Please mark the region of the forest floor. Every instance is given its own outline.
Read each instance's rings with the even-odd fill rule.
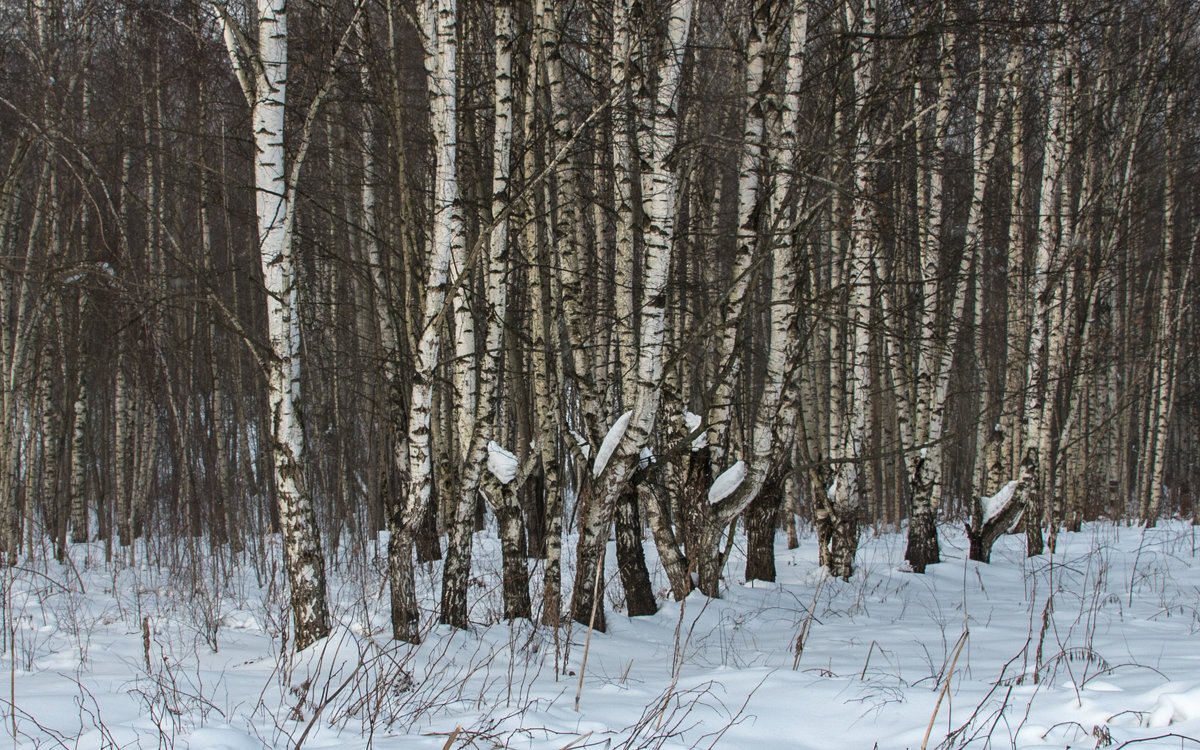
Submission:
[[[1194,527],[1176,520],[1149,530],[1101,521],[1060,536],[1056,555],[1025,558],[1022,536],[1001,538],[989,566],[965,561],[966,541],[960,528],[942,527],[942,562],[920,576],[903,570],[904,538],[894,533],[865,534],[852,580],[827,580],[816,562],[815,538],[803,535],[798,550],[777,549],[778,583],[743,583],[741,545],[730,555],[723,598],[664,602],[658,615],[631,619],[622,615],[615,563],[608,566],[609,633],[588,635],[586,628],[555,629],[501,620],[499,545],[489,530],[477,535],[471,631],[455,631],[432,624],[440,565],[423,566],[418,575],[429,625],[419,648],[391,642],[385,576],[374,546],[332,555],[330,582],[335,634],[295,657],[285,640],[288,611],[274,545],[239,564],[178,544],[139,550],[137,562],[106,562],[102,545],[75,546],[69,565],[39,559],[0,573],[5,610],[0,708],[3,730],[20,747],[73,748],[521,748],[995,748],[1200,747],[1200,561]],[[650,544],[646,546],[661,601],[667,583]]]

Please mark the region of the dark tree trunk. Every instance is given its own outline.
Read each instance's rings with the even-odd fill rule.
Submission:
[[[722,558],[719,547],[721,532],[708,499],[708,491],[712,484],[712,476],[710,451],[707,447],[691,453],[686,478],[681,488],[680,513],[683,540],[690,569],[697,577],[697,586],[702,593],[713,598],[719,598],[722,567]]]
[[[545,528],[544,547],[546,563],[544,577],[542,623],[555,628],[560,624],[562,607],[561,596],[562,501],[556,491],[554,496],[545,497]]]
[[[969,559],[979,562],[990,563],[990,554],[995,541],[1015,525],[1024,507],[1018,496],[1014,492],[1014,497],[1001,510],[982,522],[978,529],[968,525],[966,530],[969,542]]]
[[[617,501],[616,510],[616,547],[618,567],[626,597],[627,608],[629,616],[652,615],[658,611],[644,556],[642,526],[638,506],[637,475],[622,492]]]
[[[854,560],[858,546],[859,520],[857,513],[852,513],[845,516],[832,516],[832,533],[830,543],[830,563],[829,567],[832,574],[847,581],[852,575],[854,570]]]
[[[914,471],[907,546],[905,557],[914,572],[925,573],[927,566],[941,562],[936,523],[936,514],[932,505],[932,487],[920,480],[923,473],[919,465]]]
[[[784,497],[784,483],[780,474],[772,473],[764,483],[759,493],[744,512],[747,540],[746,580],[776,581],[776,570],[774,550],[775,537]]]
[[[524,511],[527,546],[526,556],[541,559],[546,559],[546,525],[545,478],[540,465],[529,477],[520,489]]]
[[[440,623],[465,630],[470,622],[468,616],[467,593],[469,585],[473,535],[472,524],[468,522],[474,514],[474,493],[460,493],[456,506],[452,509],[453,517],[448,520],[448,532],[447,551],[443,569]],[[418,543],[418,555],[422,546]]]
[[[834,528],[832,516],[829,507],[825,483],[817,476],[813,475],[809,477],[809,494],[811,498],[813,518],[813,523],[816,531],[818,544],[818,561],[820,566],[832,569],[832,552]]]
[[[413,541],[409,533],[404,530],[399,518],[401,511],[397,509],[393,512],[388,547],[388,563],[390,590],[391,618],[394,639],[415,644],[420,642],[419,628],[420,618],[416,598],[414,570],[412,553]]]
[[[1018,495],[1024,493],[1025,521],[1027,548],[1027,556],[1041,555],[1045,550],[1042,532],[1042,520],[1045,500],[1039,474],[1039,458],[1037,450],[1029,450],[1022,465],[1022,486],[1017,491]]]
[[[524,526],[521,507],[511,496],[505,496],[497,508],[496,513],[501,543],[503,572],[503,593],[505,618],[510,620],[531,618],[531,603],[529,591],[529,578],[524,547]]]
[[[442,555],[438,525],[438,512],[439,502],[436,490],[430,502],[424,510],[416,535],[416,544],[417,562],[426,563],[441,559]],[[474,505],[468,506],[473,509]]]
[[[580,493],[577,514],[580,520],[580,530],[575,577],[571,600],[571,616],[574,621],[585,626],[593,625],[596,631],[606,632],[606,621],[603,603],[604,587],[604,558],[612,520],[611,513],[591,513],[592,503],[602,502],[595,483],[586,481]]]

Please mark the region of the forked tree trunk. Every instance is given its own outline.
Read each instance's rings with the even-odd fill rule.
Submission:
[[[666,308],[666,287],[671,261],[679,181],[669,160],[678,136],[679,93],[683,59],[692,24],[693,0],[675,0],[667,14],[667,31],[652,112],[644,112],[648,141],[642,175],[642,205],[646,221],[641,276],[642,287],[635,389],[627,427],[607,465],[593,470],[595,475],[581,489],[578,513],[580,530],[576,570],[576,583],[572,596],[572,619],[586,625],[591,621],[595,603],[597,628],[604,624],[601,589],[597,575],[601,565],[617,499],[636,468],[642,448],[648,444],[657,419],[663,379]],[[633,312],[618,310],[619,315]]]
[[[305,486],[304,432],[300,416],[301,327],[299,317],[299,292],[293,248],[297,183],[311,140],[316,114],[333,83],[333,68],[340,60],[350,34],[343,35],[318,92],[309,103],[294,153],[289,157],[284,147],[284,126],[288,72],[288,38],[285,0],[257,0],[257,45],[253,44],[220,2],[212,4],[220,20],[231,66],[251,110],[251,126],[256,149],[255,178],[259,249],[264,281],[270,346],[267,377],[274,464],[274,486],[285,550],[285,561],[295,625],[294,646],[300,651],[329,633],[324,557],[313,502]]]

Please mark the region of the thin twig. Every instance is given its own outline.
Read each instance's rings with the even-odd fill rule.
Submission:
[[[797,637],[794,649],[793,671],[797,670],[798,666],[810,629],[811,623],[815,616],[815,610],[820,592],[828,576],[823,571],[814,591],[812,602],[800,632]]]
[[[600,576],[603,565],[603,551],[602,549],[601,558],[597,561],[592,593],[593,599],[587,635],[579,673],[579,678],[575,698],[574,709],[578,713],[583,683],[590,646],[599,600],[599,584]]]
[[[953,657],[947,670],[944,675],[941,689],[937,700],[921,745],[921,750],[926,750],[929,739],[939,710],[944,698],[948,691],[957,660],[968,638],[969,631],[964,630],[958,641]]]
[[[459,724],[450,734],[447,740],[444,744],[442,750],[450,750],[458,735],[463,731],[463,727]]]

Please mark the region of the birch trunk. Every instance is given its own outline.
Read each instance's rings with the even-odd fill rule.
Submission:
[[[488,445],[495,416],[494,398],[497,389],[499,356],[503,346],[503,326],[507,316],[508,223],[505,212],[509,187],[512,133],[513,127],[512,46],[515,33],[511,4],[502,1],[495,6],[495,69],[493,79],[495,116],[491,206],[495,224],[490,230],[486,283],[487,308],[484,350],[476,356],[474,349],[474,325],[461,288],[456,299],[456,365],[455,380],[458,439],[463,453],[456,526],[451,532],[451,551],[470,540],[475,499],[480,490],[482,469],[488,458]],[[498,521],[504,561],[504,591],[506,619],[530,617],[522,510],[515,487],[488,481],[484,496],[492,506]],[[444,580],[442,622],[458,627],[467,627],[466,595],[470,547],[453,568],[449,554]],[[455,267],[467,272],[465,250],[454,261]],[[478,360],[478,375],[472,370]]]
[[[1007,284],[1007,339],[1012,342],[1006,362],[1002,412],[1000,426],[1000,457],[989,474],[987,492],[994,493],[1017,473],[1021,460],[1019,454],[1023,438],[1022,433],[1021,410],[1024,399],[1030,317],[1026,277],[1028,270],[1025,260],[1027,236],[1025,225],[1027,154],[1024,105],[1026,96],[1022,65],[1014,65],[1013,60],[1019,53],[1020,41],[1015,39],[1006,74],[1005,86],[1011,110],[1010,147],[1010,216],[1009,220],[1006,276]]]
[[[1165,116],[1167,121],[1162,222],[1162,258],[1156,305],[1156,332],[1154,344],[1153,377],[1149,407],[1149,434],[1140,472],[1139,503],[1143,523],[1148,527],[1155,526],[1160,514],[1162,498],[1165,491],[1164,482],[1168,428],[1171,420],[1176,385],[1181,322],[1184,317],[1185,294],[1191,267],[1191,257],[1185,267],[1182,283],[1175,280],[1175,228],[1178,203],[1179,140],[1176,134],[1175,115],[1177,95],[1173,90],[1168,96]]]
[[[967,249],[946,277],[953,281],[948,315],[940,316],[937,311],[941,290],[928,280],[937,277],[938,262],[923,247],[924,301],[918,363],[915,445],[917,452],[911,466],[910,481],[913,495],[909,539],[910,550],[905,554],[915,572],[924,572],[926,565],[939,561],[934,520],[942,499],[943,446],[945,435],[945,411],[952,361],[965,311],[968,275],[962,265],[969,254],[976,269],[982,268],[983,207],[996,145],[994,117],[989,118],[986,110],[989,86],[984,78],[976,88],[970,142],[972,146],[972,188],[967,220]],[[942,232],[942,187],[938,183],[936,200],[938,220],[933,224]],[[939,147],[943,147],[945,115],[939,115]],[[939,91],[939,113],[947,106],[945,89]],[[986,65],[987,48],[980,49],[980,66]],[[943,76],[950,74],[949,65],[943,59]],[[983,313],[977,300],[976,315]]]
[[[81,351],[78,356],[79,383],[73,406],[73,425],[69,458],[70,474],[69,490],[70,494],[70,510],[71,542],[75,544],[86,543],[89,539],[89,520],[87,496],[87,477],[88,463],[86,455],[87,443],[88,405],[88,388],[84,380],[84,361]],[[87,309],[86,302],[83,309]]]
[[[1042,527],[1042,506],[1045,489],[1044,481],[1043,450],[1049,443],[1051,424],[1046,406],[1047,400],[1053,400],[1054,382],[1047,382],[1046,374],[1060,371],[1061,348],[1047,346],[1047,326],[1050,321],[1051,297],[1061,294],[1061,289],[1048,287],[1058,253],[1059,241],[1057,230],[1061,206],[1059,185],[1065,154],[1064,113],[1066,90],[1065,72],[1059,50],[1053,50],[1048,68],[1052,89],[1047,106],[1043,159],[1044,163],[1041,188],[1039,193],[1038,234],[1028,296],[1032,304],[1029,339],[1026,351],[1026,386],[1021,415],[1022,455],[1017,490],[1018,503],[1025,508],[1028,555],[1040,554],[1043,546]]]
[[[925,216],[919,218],[919,260],[921,283],[919,336],[915,349],[915,401],[912,414],[901,419],[901,426],[911,419],[912,426],[905,452],[911,494],[906,559],[914,572],[923,573],[927,566],[940,561],[936,524],[941,484],[941,418],[945,407],[937,392],[943,370],[948,372],[947,354],[953,351],[952,333],[940,331],[939,302],[941,298],[941,264],[944,215],[946,140],[951,110],[954,75],[955,35],[949,30],[942,37],[937,92],[930,144],[931,155],[927,158],[929,175],[926,200],[917,202],[926,204]],[[962,274],[953,269],[946,278],[955,285]],[[958,305],[963,297],[956,288],[951,304]],[[954,12],[945,10],[950,28],[954,26]],[[925,184],[925,178],[918,176],[919,192]],[[962,316],[951,316],[950,327]]]
[[[694,0],[674,0],[668,12],[667,31],[652,112],[644,113],[648,127],[642,182],[642,202],[646,225],[641,273],[642,288],[635,390],[628,426],[611,459],[585,484],[577,512],[580,526],[575,585],[572,596],[572,618],[583,625],[592,622],[593,604],[596,610],[595,627],[602,631],[606,628],[602,601],[602,589],[594,585],[603,557],[616,501],[635,471],[642,448],[648,445],[657,418],[664,370],[663,357],[666,315],[666,286],[670,266],[678,192],[678,180],[668,160],[678,138],[680,73],[692,23]]]
[[[284,122],[288,68],[288,37],[286,5],[282,0],[257,0],[257,46],[252,50],[246,37],[220,5],[215,6],[220,14],[232,68],[251,107],[251,125],[256,149],[255,190],[259,250],[265,288],[271,357],[267,365],[267,375],[276,500],[282,529],[295,630],[295,649],[302,650],[329,633],[324,561],[314,507],[305,483],[304,431],[299,411],[301,351],[298,288],[293,250],[296,182],[308,147],[315,112],[332,82],[329,77],[309,106],[296,151],[289,164],[284,142]]]
[[[870,387],[870,322],[875,241],[869,184],[872,172],[868,158],[871,147],[871,133],[861,103],[873,87],[874,65],[871,37],[875,34],[876,13],[873,0],[865,0],[857,13],[849,2],[844,7],[846,28],[852,30],[856,38],[851,56],[855,97],[853,116],[854,146],[850,161],[851,181],[851,215],[844,276],[837,280],[847,287],[845,324],[834,344],[834,357],[844,362],[838,400],[832,406],[829,451],[833,472],[832,486],[827,489],[826,517],[823,523],[828,541],[828,565],[832,574],[847,579],[853,574],[863,502],[858,472],[864,442]]]
[[[771,253],[771,293],[767,317],[768,333],[766,371],[763,394],[752,430],[751,467],[742,496],[734,495],[735,503],[746,503],[747,549],[746,578],[774,581],[774,539],[781,510],[787,506],[785,477],[796,443],[795,430],[800,410],[798,386],[793,384],[789,393],[784,391],[790,371],[796,366],[799,349],[796,308],[797,288],[797,200],[792,194],[796,184],[800,104],[808,37],[808,4],[803,0],[794,0],[787,23],[770,35],[771,54],[782,54],[786,32],[786,55],[782,95],[772,94],[766,98],[767,154],[773,181],[768,197],[766,216]]]
[[[752,5],[748,27],[747,53],[748,59],[744,73],[745,133],[739,152],[738,173],[736,250],[729,289],[723,304],[721,327],[714,356],[716,371],[721,373],[705,422],[714,473],[727,468],[726,455],[730,452],[729,434],[733,403],[741,366],[738,343],[742,341],[743,311],[751,281],[752,263],[758,251],[760,228],[759,194],[763,164],[764,112],[767,106],[766,97],[770,84],[766,68],[772,9],[772,0],[756,0]]]
[[[423,26],[427,45],[426,58],[435,158],[433,201],[434,212],[420,334],[415,351],[408,430],[409,489],[402,508],[391,516],[389,551],[393,637],[412,643],[419,642],[419,611],[417,607],[411,545],[418,522],[432,498],[433,478],[432,432],[435,383],[439,361],[441,316],[449,288],[457,281],[451,275],[451,262],[465,242],[457,176],[457,0],[434,0],[423,7]]]

